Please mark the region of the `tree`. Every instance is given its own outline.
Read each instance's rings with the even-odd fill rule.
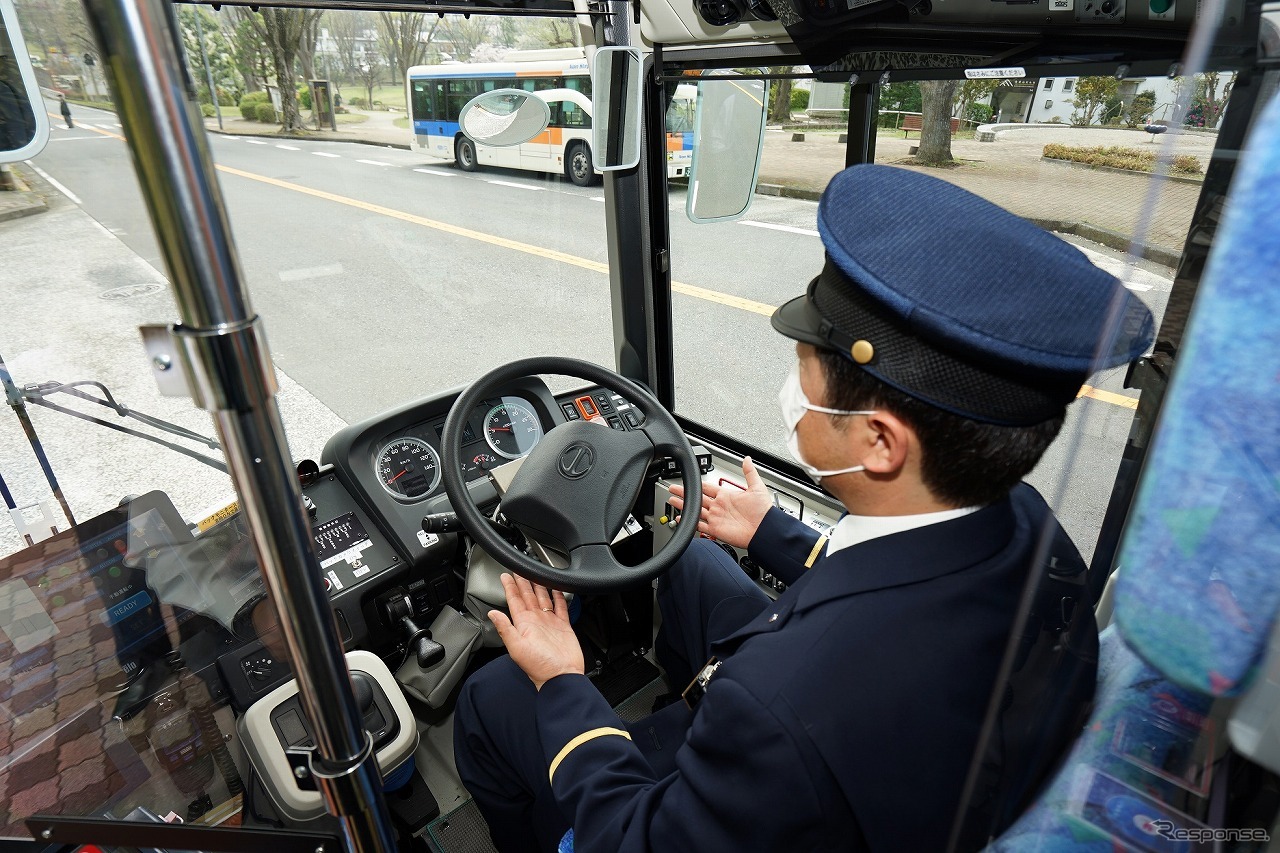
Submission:
[[[361,56],[360,63],[357,68],[356,79],[365,87],[367,96],[365,107],[367,109],[372,107],[373,97],[373,88],[377,84],[381,71],[382,64],[376,46],[369,45]]]
[[[343,11],[336,12],[331,11],[324,14],[324,22],[334,43],[337,62],[343,81],[357,81],[362,57],[371,21],[370,13],[359,11]]]
[[[299,44],[298,61],[304,82],[317,79],[315,68],[315,58],[320,29],[319,25],[321,16],[317,13],[308,16],[303,28]]]
[[[1146,126],[1156,105],[1156,93],[1151,90],[1144,90],[1135,95],[1130,103],[1126,117],[1126,123],[1131,127]]]
[[[183,45],[185,49],[188,65],[196,82],[200,102],[213,103],[213,98],[221,94],[225,102],[237,104],[242,93],[234,48],[221,29],[217,15],[203,6],[184,5],[176,7]],[[202,62],[199,35],[202,31],[204,38],[204,54],[207,59],[216,92],[210,94]],[[200,28],[196,25],[197,16],[200,21]]]
[[[922,97],[920,142],[915,161],[922,165],[940,165],[954,162],[951,150],[951,128],[952,108],[961,83],[957,80],[922,81],[919,85]]]
[[[518,33],[515,43],[520,49],[548,49],[581,46],[580,29],[576,21],[570,18],[537,18],[519,20]],[[500,24],[500,39],[511,37],[508,33],[502,33]],[[516,20],[503,18],[499,21],[511,20],[516,25]]]
[[[1216,126],[1234,83],[1234,75],[1230,75],[1220,95],[1221,72],[1214,71],[1196,75],[1193,82],[1193,93],[1190,106],[1187,111],[1183,123],[1188,126],[1207,127]]]
[[[907,112],[920,112],[922,105],[922,96],[919,84],[914,82],[901,82],[881,85],[880,95],[880,108],[884,110]]]
[[[471,55],[472,61],[477,63],[498,62],[502,61],[510,51],[510,48],[490,43],[482,43],[473,49]]]
[[[1105,112],[1106,103],[1119,97],[1119,80],[1112,76],[1078,77],[1075,86],[1074,104],[1076,108],[1072,115],[1072,123],[1078,125],[1089,125],[1094,123],[1095,117],[1101,109]]]
[[[439,33],[438,37],[449,42],[452,48],[453,58],[462,61],[469,61],[473,48],[490,40],[490,23],[479,16],[466,16],[450,15],[440,20],[438,29]]]
[[[309,25],[312,19],[319,16],[320,11],[276,8],[264,8],[259,12],[266,41],[272,58],[276,81],[280,94],[282,131],[295,132],[303,130],[304,126],[298,104],[294,67],[304,31]]]
[[[974,80],[965,80],[960,86],[955,113],[962,118],[970,118],[971,106],[987,100],[997,89],[1001,81],[996,79],[978,79]],[[981,113],[985,111],[977,111]]]
[[[791,117],[791,101],[792,79],[779,79],[771,81],[772,95],[769,102],[768,121],[777,124],[789,122]],[[766,73],[788,74],[793,73],[794,68],[790,66],[766,68]]]
[[[237,69],[243,80],[245,92],[263,91],[271,76],[271,64],[270,53],[260,15],[246,7],[226,6],[223,31],[233,48],[233,58]]]
[[[440,25],[442,19],[434,18],[429,28],[425,29],[426,13],[379,12],[377,26],[379,47],[395,79],[403,79],[410,67],[421,64],[427,47]]]

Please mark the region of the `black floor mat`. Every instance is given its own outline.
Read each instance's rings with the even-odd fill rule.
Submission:
[[[488,828],[474,800],[468,800],[466,803],[434,821],[428,828],[431,839],[438,849],[446,853],[497,853],[489,837]]]
[[[595,676],[591,680],[612,707],[616,707],[657,678],[662,674],[658,667],[643,657],[635,657],[624,663],[617,665]]]

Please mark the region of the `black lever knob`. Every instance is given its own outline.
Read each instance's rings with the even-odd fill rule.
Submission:
[[[374,688],[370,679],[364,672],[354,671],[351,674],[351,682],[358,707],[362,715],[367,713],[374,703]]]
[[[411,650],[416,656],[418,665],[423,668],[427,668],[441,662],[445,659],[446,653],[444,646],[432,639],[429,629],[419,627],[410,617],[405,616],[400,621],[398,626],[407,648]]]

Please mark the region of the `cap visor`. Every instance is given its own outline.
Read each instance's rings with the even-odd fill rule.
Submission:
[[[771,323],[774,329],[784,336],[820,347],[831,346],[820,333],[824,321],[807,294],[788,301],[778,308],[771,316]]]

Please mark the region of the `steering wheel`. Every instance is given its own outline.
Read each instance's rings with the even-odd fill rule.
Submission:
[[[453,510],[472,539],[507,569],[550,588],[579,593],[607,592],[650,580],[667,570],[691,542],[698,528],[695,523],[683,523],[657,554],[635,567],[620,564],[609,547],[635,503],[650,463],[657,458],[675,457],[685,482],[685,514],[691,519],[700,518],[702,487],[695,453],[672,415],[644,388],[610,370],[588,362],[564,357],[534,357],[513,362],[489,372],[468,386],[451,407],[442,436],[443,482]],[[618,431],[598,422],[571,421],[552,428],[525,458],[502,502],[502,515],[527,537],[568,555],[570,566],[559,570],[533,559],[509,544],[482,514],[472,499],[461,471],[462,430],[478,404],[515,379],[538,374],[557,374],[582,378],[621,394],[644,415],[643,425],[632,431]]]

